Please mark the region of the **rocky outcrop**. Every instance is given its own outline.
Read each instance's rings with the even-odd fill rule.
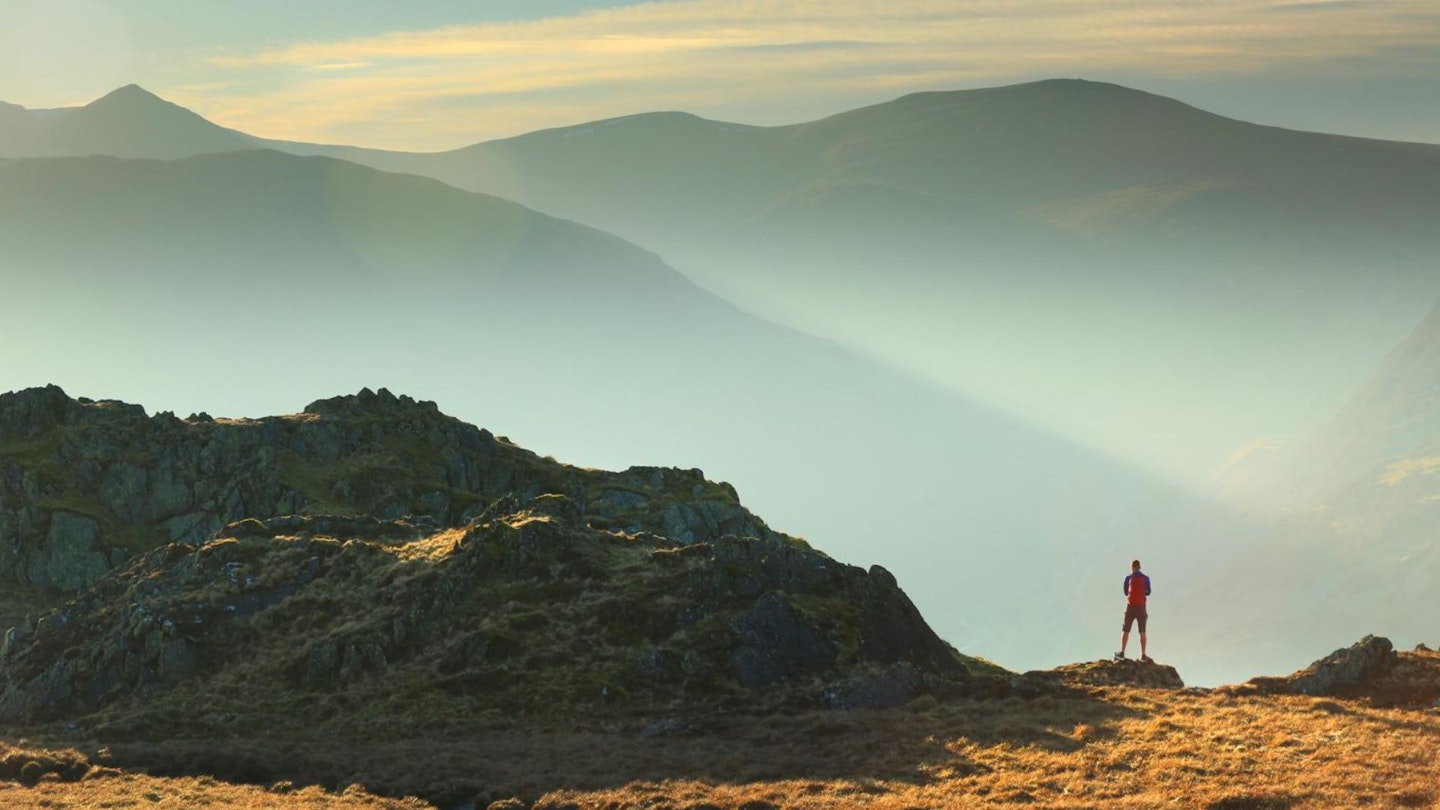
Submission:
[[[56,588],[82,588],[69,604],[9,630],[0,646],[0,718],[13,721],[104,716],[108,725],[148,728],[183,717],[188,733],[221,732],[232,723],[323,725],[334,717],[417,731],[483,712],[647,711],[667,705],[803,705],[848,708],[889,705],[926,693],[993,692],[997,668],[961,656],[936,636],[887,570],[840,564],[798,540],[773,532],[740,505],[731,486],[706,481],[700,471],[640,467],[621,472],[582,470],[544,459],[439,413],[433,406],[380,392],[317,402],[296,416],[240,421],[147,417],[130,406],[70,400],[54,389],[0,400],[6,447],[24,450],[6,457],[8,540],[20,550],[17,577]],[[156,544],[106,573],[128,528],[156,531]],[[197,540],[194,534],[222,519],[230,521]]]
[[[959,654],[935,655],[939,642],[911,608],[867,616],[863,605],[910,604],[891,578],[836,562],[789,539],[726,538],[683,547],[659,536],[601,532],[555,515],[576,510],[544,495],[507,514],[459,529],[419,533],[410,522],[358,523],[368,538],[326,537],[326,528],[355,529],[355,520],[329,517],[244,521],[202,546],[168,545],[137,558],[31,628],[12,629],[0,654],[4,672],[0,716],[11,720],[80,715],[114,704],[134,703],[138,712],[171,711],[166,691],[183,684],[243,683],[235,711],[252,713],[283,695],[384,692],[398,684],[431,692],[427,699],[517,709],[543,696],[547,711],[580,705],[651,707],[682,698],[702,702],[751,693],[842,707],[885,704],[900,688],[908,698],[930,688],[960,690],[975,674]],[[888,664],[905,679],[902,685],[857,681],[855,674]],[[204,687],[184,694],[224,694],[225,689]]]
[[[1340,649],[1316,661],[1306,668],[1284,677],[1256,677],[1242,685],[1241,691],[1266,694],[1338,695],[1384,675],[1394,667],[1397,659],[1392,643],[1386,638],[1369,635],[1349,647]]]
[[[732,487],[705,481],[702,471],[639,467],[619,473],[585,471],[541,459],[488,432],[441,414],[435,404],[381,391],[316,401],[299,414],[254,420],[216,420],[202,413],[182,420],[167,412],[148,417],[142,407],[111,401],[73,400],[55,386],[0,395],[0,578],[43,589],[79,590],[128,557],[169,542],[200,543],[231,522],[296,514],[423,520],[438,526],[462,526],[480,515],[497,499],[507,495],[527,500],[545,493],[564,494],[596,528],[660,534],[678,543],[703,543],[726,535],[772,537],[772,531],[740,505]]]
[[[1066,665],[1050,670],[1026,672],[1024,678],[1028,680],[1063,684],[1070,686],[1122,686],[1155,689],[1183,689],[1185,685],[1174,667],[1161,664],[1128,659],[1124,660],[1103,660]]]

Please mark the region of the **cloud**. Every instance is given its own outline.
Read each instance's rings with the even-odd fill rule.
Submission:
[[[680,0],[618,7],[561,18],[449,27],[352,39],[298,43],[275,49],[214,55],[207,62],[219,81],[252,82],[256,93],[219,100],[177,98],[228,125],[275,137],[356,142],[400,148],[446,148],[531,129],[645,110],[678,108],[760,124],[794,120],[907,90],[948,88],[1047,76],[1147,75],[1193,77],[1268,72],[1325,74],[1327,70],[1436,70],[1440,49],[1440,7],[1431,0],[1287,1],[1219,0],[1203,3],[1156,0],[887,0]],[[419,140],[420,121],[431,139]]]

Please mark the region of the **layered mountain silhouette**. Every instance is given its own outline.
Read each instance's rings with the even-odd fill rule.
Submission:
[[[1370,366],[1381,341],[1433,281],[1417,263],[1433,148],[1289,132],[1235,122],[1115,85],[1062,81],[980,91],[922,94],[797,127],[755,128],[664,112],[553,130],[433,156],[241,139],[132,87],[76,111],[5,112],[89,132],[85,153],[147,149],[165,161],[90,157],[6,160],[0,167],[1,246],[16,268],[6,280],[17,314],[2,327],[20,352],[12,387],[51,380],[185,409],[212,407],[197,391],[224,391],[230,413],[271,413],[275,380],[308,395],[381,383],[464,404],[462,416],[506,425],[526,441],[595,464],[698,463],[734,481],[781,527],[805,530],[841,554],[878,545],[947,638],[1020,668],[1076,656],[1051,642],[1109,646],[1113,560],[1139,555],[1195,574],[1218,568],[1226,549],[1257,544],[1254,528],[1115,459],[1154,453],[1183,459],[1192,444],[1220,454],[1229,438],[1277,425],[1294,427]],[[607,234],[455,186],[489,187],[558,213],[641,237],[692,274],[781,320],[841,339],[886,364],[749,316],[693,285],[654,254]],[[1223,633],[1218,622],[1183,628],[1217,651],[1264,643],[1278,671],[1337,639],[1299,623],[1276,647],[1269,628]],[[105,143],[122,128],[76,124],[102,112],[171,131]],[[442,178],[452,185],[263,148],[322,153]],[[1181,666],[1200,683],[1233,675],[1221,654]],[[1252,594],[1245,579],[1226,581],[1222,609],[1244,613]],[[1213,606],[1215,579],[1175,593],[1179,606]],[[1018,616],[975,609],[1008,599],[1018,587],[1028,595]],[[170,368],[169,379],[138,382],[134,369]],[[1357,252],[1387,279],[1377,288]],[[1024,571],[1023,587],[995,572]]]
[[[1294,434],[1326,417],[1440,290],[1431,266],[1440,148],[1297,132],[1226,119],[1159,96],[1099,82],[1053,80],[993,89],[917,94],[813,122],[781,127],[752,127],[671,112],[644,114],[543,131],[431,155],[255,140],[189,119],[169,122],[179,137],[150,139],[156,156],[181,157],[173,141],[225,149],[267,146],[296,153],[323,154],[490,193],[619,234],[660,253],[671,265],[753,311],[849,345],[1081,441],[1194,482],[1255,436]],[[175,111],[133,87],[106,98],[136,115],[167,121]],[[133,155],[135,144],[120,140],[85,150]],[[84,108],[44,117],[80,129]],[[98,140],[111,128],[91,127]]]
[[[7,297],[16,312],[0,326],[5,345],[25,347],[5,369],[10,380],[53,380],[78,393],[109,383],[181,412],[209,409],[217,391],[229,413],[266,413],[277,391],[322,392],[380,382],[461,403],[457,413],[501,425],[520,439],[593,465],[696,464],[736,484],[781,530],[802,531],[840,556],[864,552],[905,578],[941,633],[962,648],[1026,663],[1069,654],[1054,639],[1090,644],[1060,627],[1107,627],[1110,563],[1097,548],[1127,559],[1135,543],[1203,567],[1208,548],[1184,539],[1231,522],[1225,514],[1113,461],[835,346],[751,317],[689,283],[652,254],[604,233],[426,179],[387,174],[344,162],[259,150],[166,161],[87,158],[13,160],[0,165],[0,248],[8,258]],[[1154,539],[1156,501],[1189,526]],[[1022,605],[997,615],[989,607],[1011,599],[1018,585],[1007,572],[1026,572]],[[1234,526],[1214,535],[1239,543],[1245,532]],[[1196,679],[1222,678],[1219,669],[1195,667]]]
[[[1225,119],[1170,100],[1108,84],[1051,81],[992,90],[921,94],[804,125],[759,129],[666,115],[640,116],[543,132],[414,160],[407,168],[591,223],[653,247],[691,276],[756,310],[866,350],[1077,437],[1192,478],[1256,435],[1285,435],[1324,417],[1440,289],[1427,257],[1435,251],[1432,223],[1440,213],[1440,148],[1287,131]]]
[[[177,158],[209,153],[258,148],[257,140],[243,133],[216,125],[194,113],[157,97],[137,85],[126,85],[83,107],[33,111],[12,105],[0,105],[0,157],[49,157],[99,155],[144,158]]]

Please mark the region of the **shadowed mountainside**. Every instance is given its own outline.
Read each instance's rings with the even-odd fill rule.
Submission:
[[[442,153],[413,154],[255,139],[214,126],[130,86],[85,108],[36,116],[13,107],[4,114],[18,133],[27,119],[86,133],[83,149],[53,137],[43,154],[102,152],[170,157],[263,146],[428,176],[606,229],[655,250],[692,278],[766,317],[839,341],[1133,463],[1197,485],[1256,436],[1286,436],[1314,425],[1349,391],[1440,289],[1429,259],[1438,249],[1431,225],[1440,215],[1440,147],[1297,132],[1226,119],[1160,96],[1100,82],[1049,80],[981,90],[922,93],[790,127],[756,127],[701,119],[684,113],[648,113],[548,130]],[[36,154],[1,137],[0,156]]]
[[[52,387],[4,396],[0,447],[25,446],[23,467],[12,450],[0,464],[9,567],[36,586],[94,584],[65,606],[26,621],[6,637],[0,715],[11,720],[95,717],[107,730],[201,736],[330,725],[418,737],[498,711],[552,715],[580,706],[652,714],[682,703],[687,710],[762,690],[768,699],[889,706],[928,689],[962,689],[973,674],[1005,690],[1001,669],[960,656],[935,636],[886,570],[847,567],[768,527],[739,505],[732,487],[706,481],[697,470],[633,468],[620,474],[574,468],[535,455],[418,402],[383,391],[315,402],[299,415],[251,420],[178,419],[113,402],[77,402]],[[355,716],[340,709],[352,703],[396,707]],[[108,560],[143,552],[106,576]]]
[[[601,227],[655,249],[683,272],[756,312],[874,354],[1089,444],[1192,481],[1201,481],[1232,453],[1257,436],[1294,434],[1326,416],[1440,290],[1430,257],[1439,249],[1432,224],[1440,217],[1440,147],[1289,131],[1223,118],[1159,96],[1100,82],[1052,80],[1001,88],[917,94],[805,124],[764,128],[709,121],[680,113],[643,114],[538,132],[439,154],[406,156],[350,151],[346,158],[438,178]]]
[[[800,527],[838,555],[865,555],[893,569],[946,636],[966,650],[983,650],[1005,663],[1038,666],[1108,646],[1110,563],[1137,553],[1183,570],[1204,570],[1227,544],[1249,542],[1246,528],[1213,507],[1039,430],[825,343],[748,316],[687,282],[653,255],[608,235],[421,178],[390,175],[339,161],[258,151],[168,161],[97,158],[17,160],[0,164],[0,248],[11,262],[6,284],[14,315],[0,323],[0,338],[25,348],[6,369],[13,386],[52,380],[75,392],[112,391],[178,411],[272,412],[277,390],[320,396],[377,382],[464,404],[463,417],[506,425],[510,434],[594,465],[697,464],[741,485],[751,503],[784,530]],[[1015,591],[997,571],[1032,571],[1024,603],[998,616],[982,610]],[[1205,683],[1249,658],[1238,652],[1187,668]],[[1067,639],[1065,650],[1035,643],[1041,636]],[[1315,645],[1299,638],[1295,656]]]
[[[1223,118],[1163,97],[1100,82],[1050,80],[981,90],[924,93],[798,125],[757,128],[671,112],[642,114],[538,132],[443,153],[413,154],[251,139],[186,119],[135,87],[101,100],[130,120],[170,121],[171,136],[150,138],[157,156],[192,154],[175,143],[231,149],[267,146],[300,154],[324,154],[388,170],[429,176],[606,229],[658,251],[684,273],[757,313],[849,345],[1087,444],[1195,484],[1256,436],[1290,435],[1319,421],[1372,366],[1440,288],[1429,259],[1437,249],[1431,223],[1440,217],[1440,147],[1296,132]],[[108,125],[90,127],[91,151],[136,154],[130,140],[104,145]],[[85,128],[84,108],[44,117],[78,130]]]

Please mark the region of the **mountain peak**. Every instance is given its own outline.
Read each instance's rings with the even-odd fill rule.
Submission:
[[[1184,109],[1198,114],[1211,115],[1174,99],[1114,83],[1074,78],[1052,78],[1028,82],[994,87],[947,91],[927,91],[908,94],[890,102],[877,105],[880,109],[927,104],[983,104],[989,106],[998,103],[1020,106],[1015,109],[1028,109],[1031,104],[1043,105],[1044,110],[1053,113],[1072,114],[1085,110],[1106,110],[1113,112],[1119,109],[1143,110],[1148,109],[1172,112]],[[992,115],[998,111],[990,108],[987,112]]]
[[[216,125],[193,112],[158,96],[137,84],[126,84],[81,107],[33,111],[23,116],[13,116],[9,107],[0,107],[0,114],[19,122],[0,134],[0,153],[8,157],[57,157],[81,155],[108,155],[117,157],[171,159],[211,153],[228,152],[255,148],[257,142],[248,135]]]
[[[97,99],[86,106],[87,109],[93,109],[117,106],[158,105],[169,107],[178,107],[137,84],[131,83],[118,88]]]

